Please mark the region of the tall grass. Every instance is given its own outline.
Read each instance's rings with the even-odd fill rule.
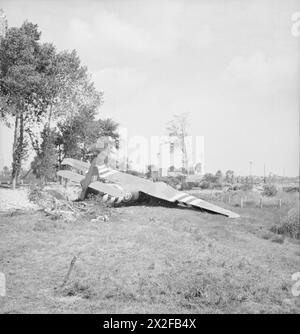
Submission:
[[[295,205],[297,206],[292,207],[287,213],[281,220],[278,224],[272,226],[271,229],[272,232],[288,236],[295,239],[300,239],[300,222],[299,205]]]

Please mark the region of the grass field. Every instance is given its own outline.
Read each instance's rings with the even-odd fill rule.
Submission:
[[[84,216],[72,223],[49,219],[41,211],[17,212],[13,215],[2,212],[0,227],[0,272],[6,273],[6,297],[0,297],[0,313],[180,313],[300,313],[300,297],[293,297],[291,290],[293,283],[290,275],[300,271],[300,251],[299,242],[273,234],[270,229],[280,212],[278,208],[259,209],[255,208],[234,209],[241,214],[241,218],[233,220],[223,217],[186,209],[149,206],[133,206],[108,209],[109,221],[91,221],[92,216]],[[66,286],[61,287],[72,258],[79,255]],[[101,210],[95,206],[95,218]]]

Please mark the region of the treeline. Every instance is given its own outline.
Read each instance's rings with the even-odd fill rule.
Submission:
[[[34,149],[36,156],[31,165],[33,172],[38,178],[49,179],[54,177],[57,168],[64,157],[71,157],[87,159],[93,144],[100,136],[110,136],[117,143],[117,124],[110,119],[96,120],[97,113],[103,102],[103,93],[96,89],[87,68],[83,66],[75,50],[58,52],[53,43],[41,43],[41,33],[36,25],[26,21],[19,27],[12,27],[8,29],[4,37],[0,37],[0,120],[14,129],[12,169],[11,177],[13,187],[15,187],[22,167],[22,163],[28,156],[29,149]]]

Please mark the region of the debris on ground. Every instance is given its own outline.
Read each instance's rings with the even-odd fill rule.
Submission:
[[[98,216],[98,217],[91,220],[92,223],[103,222],[107,222],[109,221],[109,217],[106,215],[102,215],[104,216]]]
[[[45,187],[41,187],[35,186],[30,188],[29,199],[36,204],[37,204],[42,211],[53,220],[62,220],[66,222],[71,222],[78,221],[82,222],[86,221],[97,222],[109,222],[110,208],[103,203],[98,201],[97,197],[90,197],[86,202],[76,201],[78,198],[80,188],[69,186],[66,190],[63,186],[55,185]],[[70,200],[71,197],[74,200]]]

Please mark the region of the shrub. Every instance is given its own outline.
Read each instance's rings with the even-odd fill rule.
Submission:
[[[57,133],[53,130],[50,130],[46,127],[41,134],[43,140],[41,146],[40,150],[32,162],[31,167],[35,176],[43,181],[48,181],[56,179],[57,155],[56,150],[55,141],[57,137]]]
[[[253,185],[249,183],[245,183],[241,185],[240,190],[245,191],[249,191],[253,189]]]
[[[300,221],[299,208],[297,207],[293,207],[293,208],[289,210],[287,215],[283,220],[281,224],[273,226],[271,229],[271,231],[279,234],[283,234],[296,239],[300,239]]]
[[[199,186],[200,186],[201,189],[209,189],[210,187],[210,183],[207,181],[202,181]]]
[[[272,184],[266,184],[265,186],[264,184],[263,195],[271,197],[271,196],[275,196],[277,193],[278,192],[276,186]]]
[[[28,196],[29,201],[36,203],[38,203],[42,196],[43,190],[43,188],[39,186],[35,185],[31,185],[30,188]]]
[[[194,186],[190,183],[185,182],[183,183],[182,184],[182,190],[191,190],[193,187]]]
[[[299,192],[299,186],[290,186],[288,187],[283,187],[283,191],[287,192],[288,193]]]
[[[275,243],[283,244],[284,242],[284,237],[282,236],[275,236],[271,238],[271,241]]]

